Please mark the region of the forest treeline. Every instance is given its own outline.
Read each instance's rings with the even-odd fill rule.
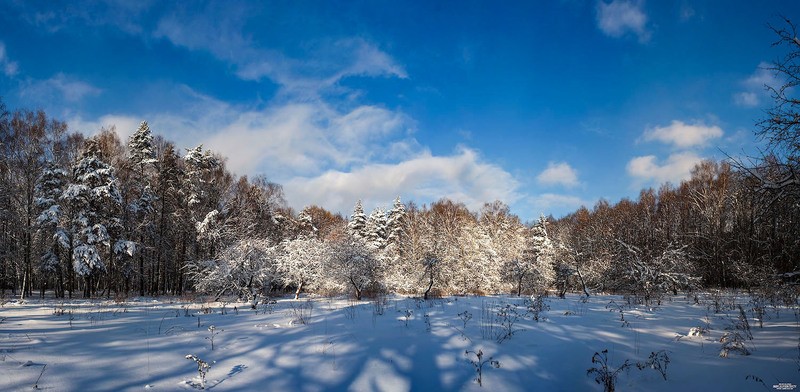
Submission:
[[[263,177],[236,176],[226,169],[225,158],[200,146],[183,150],[162,137],[154,135],[144,121],[126,142],[121,140],[112,126],[90,137],[70,131],[66,124],[39,110],[9,109],[0,101],[0,289],[3,295],[31,296],[51,289],[57,297],[85,296],[174,295],[197,291],[218,296],[232,294],[255,302],[276,291],[332,293],[352,292],[357,298],[377,291],[422,295],[484,293],[530,293],[555,289],[560,296],[571,289],[589,293],[595,290],[631,293],[649,301],[665,293],[712,287],[779,287],[797,282],[800,275],[800,121],[799,102],[790,96],[798,82],[800,45],[789,22],[786,29],[774,29],[788,53],[771,68],[786,84],[770,88],[775,102],[754,130],[767,144],[764,155],[743,160],[704,161],[694,168],[688,180],[641,191],[637,199],[625,199],[613,204],[604,200],[558,219],[544,217],[526,224],[501,201],[487,203],[478,211],[470,211],[463,203],[445,198],[425,206],[396,199],[389,210],[378,208],[367,215],[358,200],[349,219],[314,205],[295,212],[286,201],[281,186]]]
[[[473,212],[460,202],[444,198],[427,206],[396,200],[388,211],[378,208],[367,215],[358,201],[349,220],[315,205],[294,212],[285,200],[281,186],[261,177],[236,177],[226,169],[224,158],[200,146],[180,152],[172,143],[152,133],[144,121],[125,144],[111,128],[90,137],[68,131],[66,124],[37,111],[21,109],[1,112],[0,203],[0,285],[3,291],[27,296],[53,289],[56,296],[116,296],[178,294],[195,290],[216,295],[235,294],[252,300],[286,289],[331,293],[387,291],[412,294],[527,293],[556,288],[560,295],[569,290],[630,292],[649,298],[666,292],[711,287],[748,287],[792,282],[800,253],[800,205],[795,186],[780,184],[796,174],[796,162],[769,155],[759,166],[739,167],[726,161],[705,161],[695,167],[689,180],[641,191],[637,199],[624,199],[614,204],[602,200],[559,219],[543,217],[527,225],[499,200]]]

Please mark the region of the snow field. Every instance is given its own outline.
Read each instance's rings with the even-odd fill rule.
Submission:
[[[30,390],[34,387],[60,391],[190,390],[203,387],[195,362],[184,358],[191,354],[211,364],[204,388],[215,390],[374,391],[479,391],[556,391],[603,390],[587,373],[594,353],[607,349],[609,366],[612,371],[627,361],[644,362],[652,352],[663,350],[669,357],[665,381],[659,371],[634,367],[617,375],[617,391],[732,390],[771,389],[781,383],[800,384],[800,306],[767,307],[762,329],[748,308],[748,297],[730,295],[718,314],[705,295],[698,304],[682,295],[668,298],[659,306],[630,305],[621,296],[546,298],[548,308],[538,323],[528,314],[524,297],[452,297],[425,301],[395,295],[381,301],[355,301],[341,298],[281,299],[253,310],[243,303],[202,303],[141,299],[121,303],[81,300],[8,302],[0,310],[0,390]],[[743,342],[752,355],[744,356],[732,351],[727,358],[720,357],[722,334],[734,330],[739,315],[738,304],[745,310],[753,339]],[[475,354],[479,350],[499,363],[499,369],[484,363],[481,387],[476,381]],[[210,326],[214,326],[214,351],[211,347]],[[502,309],[508,317],[497,317]]]

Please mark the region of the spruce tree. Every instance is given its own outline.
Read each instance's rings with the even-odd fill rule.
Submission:
[[[361,200],[357,200],[354,210],[349,223],[348,224],[348,232],[354,237],[361,238],[365,238],[366,236],[367,217],[366,216],[363,209]]]

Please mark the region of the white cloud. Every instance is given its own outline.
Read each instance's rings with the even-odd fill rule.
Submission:
[[[0,71],[5,75],[9,77],[15,76],[18,72],[18,64],[15,62],[10,60],[6,52],[5,44],[0,41]]]
[[[329,170],[315,177],[295,177],[284,184],[287,198],[297,208],[312,204],[322,205],[329,209],[347,214],[356,200],[361,199],[366,206],[387,205],[396,195],[402,195],[405,200],[413,199],[419,202],[430,202],[446,197],[463,202],[471,209],[477,210],[486,202],[501,200],[507,203],[512,203],[519,199],[517,189],[519,185],[513,176],[497,165],[483,162],[475,151],[467,148],[460,148],[455,155],[447,156],[433,156],[428,152],[424,152],[418,156],[396,163],[379,164],[369,163],[347,172],[343,171]]]
[[[540,184],[549,186],[554,185],[559,185],[567,187],[573,187],[578,185],[578,178],[577,171],[565,162],[555,163],[557,162],[549,162],[547,168],[537,176],[537,180]]]
[[[114,127],[123,144],[127,144],[129,138],[136,130],[143,119],[134,118],[132,116],[108,114],[94,120],[85,121],[82,117],[78,116],[72,118],[67,121],[70,131],[76,132],[80,132],[86,135],[92,135],[98,133],[101,128],[109,128]]]
[[[64,73],[59,73],[54,76],[45,80],[29,80],[20,88],[20,96],[38,103],[48,103],[56,99],[62,99],[69,103],[74,103],[79,101],[88,96],[95,96],[100,94],[102,90],[87,83],[62,74]]]
[[[485,202],[500,199],[510,204],[519,199],[517,180],[501,167],[483,160],[475,150],[461,147],[451,155],[437,157],[411,137],[413,121],[400,112],[372,106],[359,106],[347,111],[338,111],[319,101],[278,105],[263,109],[236,107],[196,93],[185,87],[172,87],[173,91],[183,89],[180,112],[154,113],[139,115],[107,115],[91,121],[77,117],[68,122],[72,129],[92,131],[114,123],[124,142],[141,120],[147,120],[154,132],[174,141],[179,149],[201,145],[226,157],[228,169],[239,175],[263,174],[284,185],[288,200],[298,209],[310,203],[347,214],[356,200],[363,199],[366,206],[388,205],[399,194],[406,200],[430,202],[446,196],[461,201],[476,210]]]
[[[754,72],[746,79],[740,83],[744,90],[734,93],[733,98],[735,104],[742,107],[751,108],[759,106],[762,102],[762,100],[769,97],[766,86],[779,87],[779,81],[774,72],[768,69],[772,66],[766,62],[761,62]]]
[[[650,37],[650,33],[647,27],[648,18],[642,9],[642,3],[623,0],[615,0],[610,3],[599,1],[597,7],[597,19],[598,27],[607,35],[618,39],[628,33],[632,33],[636,35],[640,42],[647,42]]]
[[[659,183],[669,182],[677,185],[682,180],[690,179],[691,170],[704,159],[692,152],[683,152],[670,155],[665,162],[659,163],[654,155],[642,156],[634,158],[627,164],[627,171],[629,175],[644,183],[648,183],[652,182]]]
[[[226,122],[204,132],[208,135],[202,138],[204,144],[228,157],[229,169],[242,174],[252,173],[259,169],[279,173],[288,171],[298,174],[314,173],[326,167],[345,168],[370,162],[407,156],[415,143],[405,139],[411,126],[409,119],[401,113],[371,106],[359,106],[349,112],[342,113],[319,102],[288,104],[261,111],[257,110],[240,111],[231,107],[226,108]],[[201,130],[209,126],[197,123]]]
[[[689,124],[674,119],[668,126],[652,128],[645,131],[642,138],[646,141],[657,141],[668,144],[671,144],[679,148],[686,148],[706,145],[710,140],[722,137],[724,132],[719,126],[707,126],[701,123]]]
[[[165,86],[158,87],[174,92],[171,99],[179,110],[163,108],[163,112],[127,114],[111,114],[91,119],[74,116],[68,122],[71,129],[94,133],[101,128],[115,125],[124,143],[142,120],[147,120],[154,133],[163,135],[181,150],[201,144],[227,158],[227,168],[238,175],[263,174],[283,185],[292,207],[299,209],[312,203],[348,215],[355,201],[362,198],[366,207],[387,206],[397,196],[424,204],[446,197],[463,202],[471,209],[478,210],[484,203],[499,199],[511,205],[520,200],[519,182],[500,166],[484,160],[477,151],[466,147],[458,147],[454,153],[447,155],[435,155],[413,138],[414,121],[401,112],[368,105],[357,106],[349,110],[334,108],[318,100],[299,103],[274,103],[265,108],[235,106],[197,93],[185,86]]]

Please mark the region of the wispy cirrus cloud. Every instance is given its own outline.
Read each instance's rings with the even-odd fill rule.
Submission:
[[[59,73],[50,78],[42,80],[29,79],[23,82],[19,89],[19,94],[22,99],[37,105],[41,105],[48,104],[54,101],[62,101],[69,104],[73,104],[78,102],[89,96],[96,96],[102,93],[102,89],[94,86],[86,82],[62,73]]]
[[[614,0],[609,3],[601,0],[597,4],[597,22],[598,28],[610,37],[619,38],[631,33],[638,37],[639,42],[643,43],[649,41],[651,33],[647,27],[648,18],[643,9],[642,1]]]
[[[765,62],[761,62],[753,73],[741,82],[742,90],[733,94],[733,100],[736,105],[741,107],[752,108],[759,106],[768,96],[767,85],[775,88],[779,87],[779,81],[774,71],[770,70],[771,65]]]
[[[0,40],[0,71],[6,76],[10,77],[14,76],[19,72],[18,63],[10,59],[6,51],[5,44]]]
[[[151,0],[128,1],[120,0],[103,0],[99,1],[54,3],[46,2],[40,3],[21,1],[23,2],[9,2],[4,5],[14,8],[22,20],[44,31],[53,33],[65,30],[77,24],[95,27],[110,26],[130,34],[141,34],[144,30],[140,22],[155,1]]]
[[[242,29],[243,22],[249,18],[249,7],[230,7],[210,2],[205,12],[191,13],[179,8],[173,13],[160,20],[153,35],[167,40],[174,45],[188,49],[206,51],[218,59],[233,65],[235,74],[241,79],[256,81],[267,79],[281,86],[283,93],[291,95],[313,95],[334,86],[342,80],[351,76],[386,77],[408,78],[405,69],[374,43],[360,37],[349,37],[319,40],[310,47],[302,58],[294,58],[281,51],[261,45],[253,39],[243,34]]]

